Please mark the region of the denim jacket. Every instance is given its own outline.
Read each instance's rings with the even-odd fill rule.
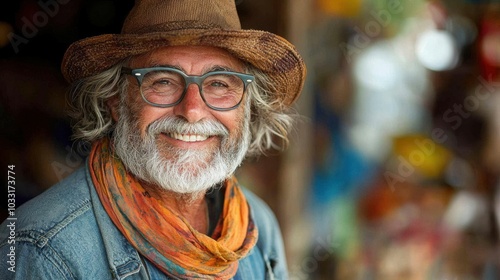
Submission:
[[[170,279],[134,249],[112,222],[102,206],[94,187],[87,166],[76,171],[66,179],[15,210],[16,220],[8,219],[3,222],[0,229],[0,273],[2,279],[100,279]],[[275,217],[266,204],[248,190],[244,189],[245,195],[250,205],[253,218],[257,225],[259,232],[257,245],[250,251],[246,257],[240,260],[237,273],[233,279],[287,279],[287,270],[281,234]]]

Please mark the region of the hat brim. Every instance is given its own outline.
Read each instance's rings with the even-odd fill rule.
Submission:
[[[210,46],[223,48],[239,59],[252,65],[266,74],[269,78],[274,87],[273,92],[277,101],[283,105],[289,106],[298,98],[303,87],[306,73],[306,67],[301,57],[293,45],[283,38],[277,35],[268,32],[256,30],[189,29],[188,29],[163,32],[158,32],[142,34],[108,34],[87,38],[73,43],[65,53],[62,63],[62,73],[65,79],[70,83],[99,73],[111,67],[126,58],[144,53],[160,47],[189,45],[198,46]]]

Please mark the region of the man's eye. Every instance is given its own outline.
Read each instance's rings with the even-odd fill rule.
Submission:
[[[213,87],[227,87],[227,84],[220,81],[213,81],[209,84]]]
[[[168,85],[173,83],[170,80],[166,79],[158,79],[160,80],[156,80],[154,83],[154,84],[161,85]]]

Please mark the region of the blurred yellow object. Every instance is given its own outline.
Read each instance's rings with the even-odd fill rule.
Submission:
[[[442,176],[444,171],[452,157],[452,152],[446,148],[432,140],[431,138],[421,135],[404,135],[394,139],[394,143],[393,150],[396,157],[403,157],[399,160],[404,160],[412,166],[422,175],[428,178],[437,178]]]
[[[5,22],[0,22],[0,47],[2,47],[6,46],[9,42],[9,37],[13,30],[10,24]]]
[[[318,0],[318,5],[321,10],[327,14],[335,16],[349,17],[353,17],[358,16],[361,10],[361,4],[362,4],[361,0]]]

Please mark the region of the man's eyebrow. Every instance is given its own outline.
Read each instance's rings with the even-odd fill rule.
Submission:
[[[236,70],[228,66],[217,65],[213,65],[213,66],[206,68],[203,72],[203,74],[210,73],[208,72],[223,71],[229,71],[236,72]],[[181,71],[185,73],[186,72],[182,67],[178,65],[162,64],[154,64],[150,66],[153,67],[167,67],[176,69]]]
[[[184,69],[181,69],[183,68],[177,65],[163,64],[152,64],[151,68],[152,67],[164,67],[173,68],[184,72]]]
[[[235,70],[227,66],[215,65],[213,66],[207,69],[209,70],[204,73],[210,72],[219,71],[235,71]]]

